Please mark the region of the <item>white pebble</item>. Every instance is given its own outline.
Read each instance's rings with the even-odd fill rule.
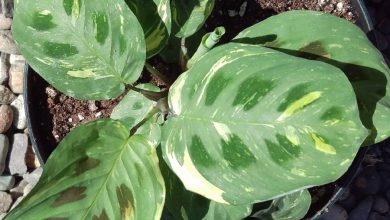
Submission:
[[[340,3],[337,3],[336,7],[337,11],[342,11],[343,7],[343,3],[342,2],[338,2]]]
[[[80,114],[78,114],[78,117],[80,121],[84,120],[85,119],[84,116],[83,116]]]
[[[240,6],[239,15],[241,17],[243,17],[246,11],[247,7],[247,2],[246,1]]]
[[[234,10],[228,10],[228,14],[230,17],[234,17],[238,15],[238,12]]]

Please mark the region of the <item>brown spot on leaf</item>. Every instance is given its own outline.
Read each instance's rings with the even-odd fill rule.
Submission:
[[[117,187],[116,192],[120,208],[122,219],[126,219],[133,214],[134,207],[133,206],[133,196],[130,190],[125,184],[121,184],[120,187]]]
[[[298,50],[302,53],[298,56],[308,59],[318,59],[318,56],[323,57],[330,58],[330,54],[327,52],[325,48],[320,41],[314,41],[303,47]]]
[[[98,216],[94,215],[92,219],[93,220],[109,220],[109,219],[105,210],[103,208],[102,214],[101,212],[100,216]]]
[[[86,197],[86,195],[82,193],[84,193],[86,189],[86,187],[71,187],[61,192],[60,196],[56,199],[52,205],[52,207],[57,207],[65,204],[70,203],[81,200]]]
[[[76,167],[76,174],[75,172],[74,176],[78,176],[86,172],[87,171],[92,169],[96,167],[100,164],[100,161],[96,159],[88,157],[81,159]]]

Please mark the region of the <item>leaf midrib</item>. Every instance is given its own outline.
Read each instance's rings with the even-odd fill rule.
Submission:
[[[109,180],[113,172],[115,166],[116,168],[117,164],[122,157],[122,155],[126,148],[129,147],[130,139],[132,138],[128,138],[122,147],[121,151],[120,151],[118,156],[114,162],[106,178],[98,191],[95,195],[95,197],[92,203],[85,212],[84,216],[80,219],[84,219],[85,220],[87,216],[90,212],[92,208],[95,204],[97,200],[98,197],[100,197],[104,187],[106,187],[107,183]]]

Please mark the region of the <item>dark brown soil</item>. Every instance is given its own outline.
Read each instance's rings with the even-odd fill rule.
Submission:
[[[207,21],[205,26],[207,31],[213,31],[216,27],[223,26],[226,28],[226,33],[221,42],[226,42],[234,37],[244,29],[273,15],[290,10],[297,10],[301,9],[306,10],[323,11],[346,19],[352,22],[356,22],[356,13],[352,7],[350,0],[323,0],[324,4],[319,4],[320,0],[217,0],[213,11]],[[239,15],[240,7],[244,7],[243,4],[246,4],[246,9],[243,14]],[[342,4],[342,8],[338,11],[337,7],[338,2]]]
[[[107,118],[111,115],[112,110],[119,102],[123,97],[123,95],[117,98],[112,100],[102,101],[84,101],[76,100],[73,98],[60,93],[50,86],[46,87],[47,103],[49,111],[52,116],[52,120],[53,126],[52,134],[58,144],[63,139],[66,134],[80,123],[86,123],[94,120],[100,118]]]

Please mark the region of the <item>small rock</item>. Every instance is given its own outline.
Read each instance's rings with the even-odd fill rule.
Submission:
[[[0,12],[4,14],[6,16],[4,17],[11,18],[13,16],[13,12],[14,0],[1,0],[0,3],[2,7],[0,7]]]
[[[11,107],[7,105],[1,105],[0,108],[0,133],[5,133],[11,127],[13,120],[13,111]]]
[[[18,49],[12,37],[12,34],[10,30],[0,30],[0,52],[2,52],[10,54],[20,54]]]
[[[22,133],[15,133],[13,137],[13,142],[11,148],[11,152],[9,158],[9,170],[12,175],[17,174],[24,175],[27,171],[27,167],[25,161],[26,154],[28,146],[28,137],[26,134]]]
[[[15,182],[15,178],[12,176],[0,176],[0,191],[4,191],[9,190],[14,187]]]
[[[26,180],[29,184],[36,185],[36,184],[39,180],[42,174],[43,170],[40,166],[39,168],[35,169],[33,172],[29,173],[23,175],[24,180]]]
[[[384,198],[381,196],[375,196],[375,197],[372,209],[377,212],[383,214],[389,211],[389,205],[385,198]]]
[[[386,18],[382,20],[381,20],[378,25],[378,27],[379,31],[386,35],[390,35],[390,18]]]
[[[16,64],[12,65],[9,71],[9,87],[13,92],[17,94],[21,94],[23,91],[23,83],[24,69],[24,65],[14,65]]]
[[[9,30],[11,29],[12,19],[10,18],[5,17],[5,15],[1,13],[0,14],[0,30]]]
[[[228,13],[229,17],[234,17],[238,15],[238,12],[234,10],[228,10]]]
[[[348,214],[346,210],[342,207],[339,205],[335,204],[328,208],[328,210],[321,215],[320,220],[345,220],[348,218]]]
[[[378,173],[375,169],[374,167],[366,167],[355,180],[354,184],[357,190],[358,191],[363,194],[368,195],[374,195],[378,193],[380,191],[381,187],[381,179]]]
[[[384,216],[383,216],[380,214],[376,212],[371,212],[373,213],[370,213],[368,220],[388,220],[388,218]]]
[[[23,195],[25,196],[29,194],[34,187],[35,185],[28,183],[30,184],[27,184],[25,188],[23,190]]]
[[[0,104],[10,104],[14,99],[15,101],[16,96],[6,87],[2,85],[0,85]]]
[[[12,107],[14,107],[14,122],[13,120],[14,126],[18,129],[25,129],[27,125],[26,122],[26,118],[24,106],[24,102],[23,95],[19,95],[11,104]]]
[[[8,79],[9,60],[9,55],[4,53],[1,53],[0,58],[0,84],[1,84],[5,83]]]
[[[89,111],[93,112],[97,110],[98,108],[96,105],[95,101],[88,101],[88,107]]]
[[[24,180],[21,180],[17,186],[10,190],[11,196],[12,194],[13,199],[19,198],[19,197],[23,196],[24,190],[24,189],[28,184],[28,182]]]
[[[334,10],[334,5],[333,4],[329,4],[325,6],[323,10],[325,11],[323,12],[330,13]]]
[[[329,2],[329,0],[318,0],[318,5],[323,6]]]
[[[374,200],[372,196],[369,196],[362,201],[350,212],[348,220],[362,220],[367,219],[371,210]]]
[[[245,3],[244,1],[240,7],[239,12],[239,16],[242,17],[243,17],[246,11],[247,7],[247,3],[245,0]]]
[[[343,2],[338,2],[336,6],[337,11],[342,11],[343,9],[343,5],[344,7]]]
[[[13,200],[12,199],[11,195],[5,192],[0,191],[0,213],[4,213],[8,211],[11,206]]]
[[[8,153],[9,147],[9,141],[7,136],[3,134],[0,134],[0,175],[2,174],[5,168],[6,158]]]
[[[25,58],[21,55],[19,55],[11,54],[10,57],[10,64],[13,65],[19,65],[24,66],[26,62]]]
[[[31,145],[30,144],[27,150],[26,157],[25,159],[26,163],[26,164],[29,170],[34,170],[40,167],[40,163],[38,157],[37,159],[37,155],[34,152]]]
[[[49,87],[47,87],[46,90],[46,94],[51,97],[54,98],[56,97],[57,93],[53,88]]]

